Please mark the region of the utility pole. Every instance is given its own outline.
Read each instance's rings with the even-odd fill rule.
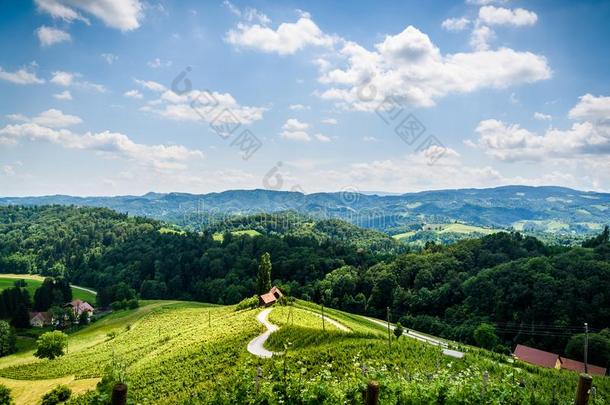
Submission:
[[[387,321],[388,339],[388,343],[390,349],[391,347],[391,337],[390,318],[390,308],[388,307],[386,307],[387,313]]]
[[[584,370],[585,374],[588,374],[588,323],[584,323],[585,330],[585,334],[584,353]]]

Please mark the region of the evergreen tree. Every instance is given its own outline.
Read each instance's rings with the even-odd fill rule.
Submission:
[[[272,266],[269,252],[265,252],[261,257],[258,269],[257,282],[257,294],[261,295],[268,292],[271,288],[271,272]]]

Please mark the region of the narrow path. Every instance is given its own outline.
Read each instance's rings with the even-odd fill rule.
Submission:
[[[97,296],[97,292],[91,289],[75,285],[71,284],[70,283],[70,287],[81,290],[87,292],[91,293],[92,295]]]
[[[269,322],[267,318],[269,314],[272,310],[272,308],[266,308],[257,315],[256,319],[268,329],[265,332],[251,340],[248,344],[247,349],[250,353],[256,356],[264,358],[269,358],[278,353],[271,352],[263,347],[265,343],[269,337],[271,333],[279,329],[277,326]]]
[[[449,345],[444,341],[425,335],[419,333],[414,331],[409,330],[405,330],[402,335],[404,335],[423,342],[433,345],[443,347],[445,350]],[[387,322],[382,321],[377,319],[368,317],[363,317],[366,319],[377,324],[382,326],[387,327]],[[394,330],[396,325],[390,324],[390,329]]]
[[[346,332],[350,333],[353,331],[347,327],[335,320],[331,318],[330,318],[326,315],[325,314],[323,318],[325,322],[328,322],[340,330]],[[305,310],[305,311],[310,313],[318,317],[322,318],[322,315],[313,311]]]

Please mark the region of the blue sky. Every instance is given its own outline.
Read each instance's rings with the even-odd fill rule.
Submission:
[[[588,190],[610,191],[610,58],[610,1],[522,1],[500,0],[367,2],[319,1],[297,2],[229,1],[48,0],[14,1],[0,3],[0,194],[17,196],[50,194],[109,195],[175,191],[199,193],[240,188],[266,188],[310,192],[347,190],[405,192],[431,189],[498,186],[508,184],[559,185]]]

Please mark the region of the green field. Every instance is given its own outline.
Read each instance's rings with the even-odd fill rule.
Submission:
[[[0,274],[0,291],[14,286],[15,280],[24,279],[27,284],[26,289],[29,293],[32,299],[34,296],[35,290],[42,285],[43,277],[30,275],[8,274]],[[73,286],[72,291],[73,299],[80,299],[87,302],[95,306],[96,300],[95,294],[90,291]]]
[[[54,384],[63,382],[79,393],[93,388],[111,366],[125,365],[130,402],[145,404],[195,403],[210,404],[239,403],[305,403],[310,404],[361,403],[361,390],[369,379],[377,379],[381,385],[381,404],[433,404],[442,396],[447,403],[547,404],[554,388],[561,404],[572,403],[578,375],[569,372],[543,369],[523,364],[513,364],[508,357],[469,347],[459,346],[467,355],[461,361],[443,356],[439,348],[405,337],[393,341],[389,349],[385,329],[362,317],[327,308],[324,313],[350,330],[342,331],[327,322],[324,332],[318,306],[300,301],[294,308],[275,306],[268,319],[280,327],[265,344],[267,348],[285,354],[269,359],[257,358],[246,351],[247,343],[264,330],[255,318],[259,309],[236,311],[234,306],[209,306],[204,304],[166,301],[151,301],[134,310],[115,313],[69,336],[68,354],[53,361],[36,359],[29,350],[0,359],[0,382],[11,388],[18,404],[33,403]],[[610,379],[595,377],[594,384],[597,388],[597,404],[602,404],[610,393]],[[94,394],[90,392],[79,403],[88,403]],[[482,375],[489,372],[489,381],[484,385]],[[258,366],[261,374],[256,384]]]
[[[258,235],[262,235],[257,231],[255,230],[249,229],[247,230],[242,230],[232,231],[231,234],[237,236],[247,235],[253,237]],[[213,238],[214,240],[222,242],[224,238],[223,239],[223,234],[219,232],[213,234]]]

